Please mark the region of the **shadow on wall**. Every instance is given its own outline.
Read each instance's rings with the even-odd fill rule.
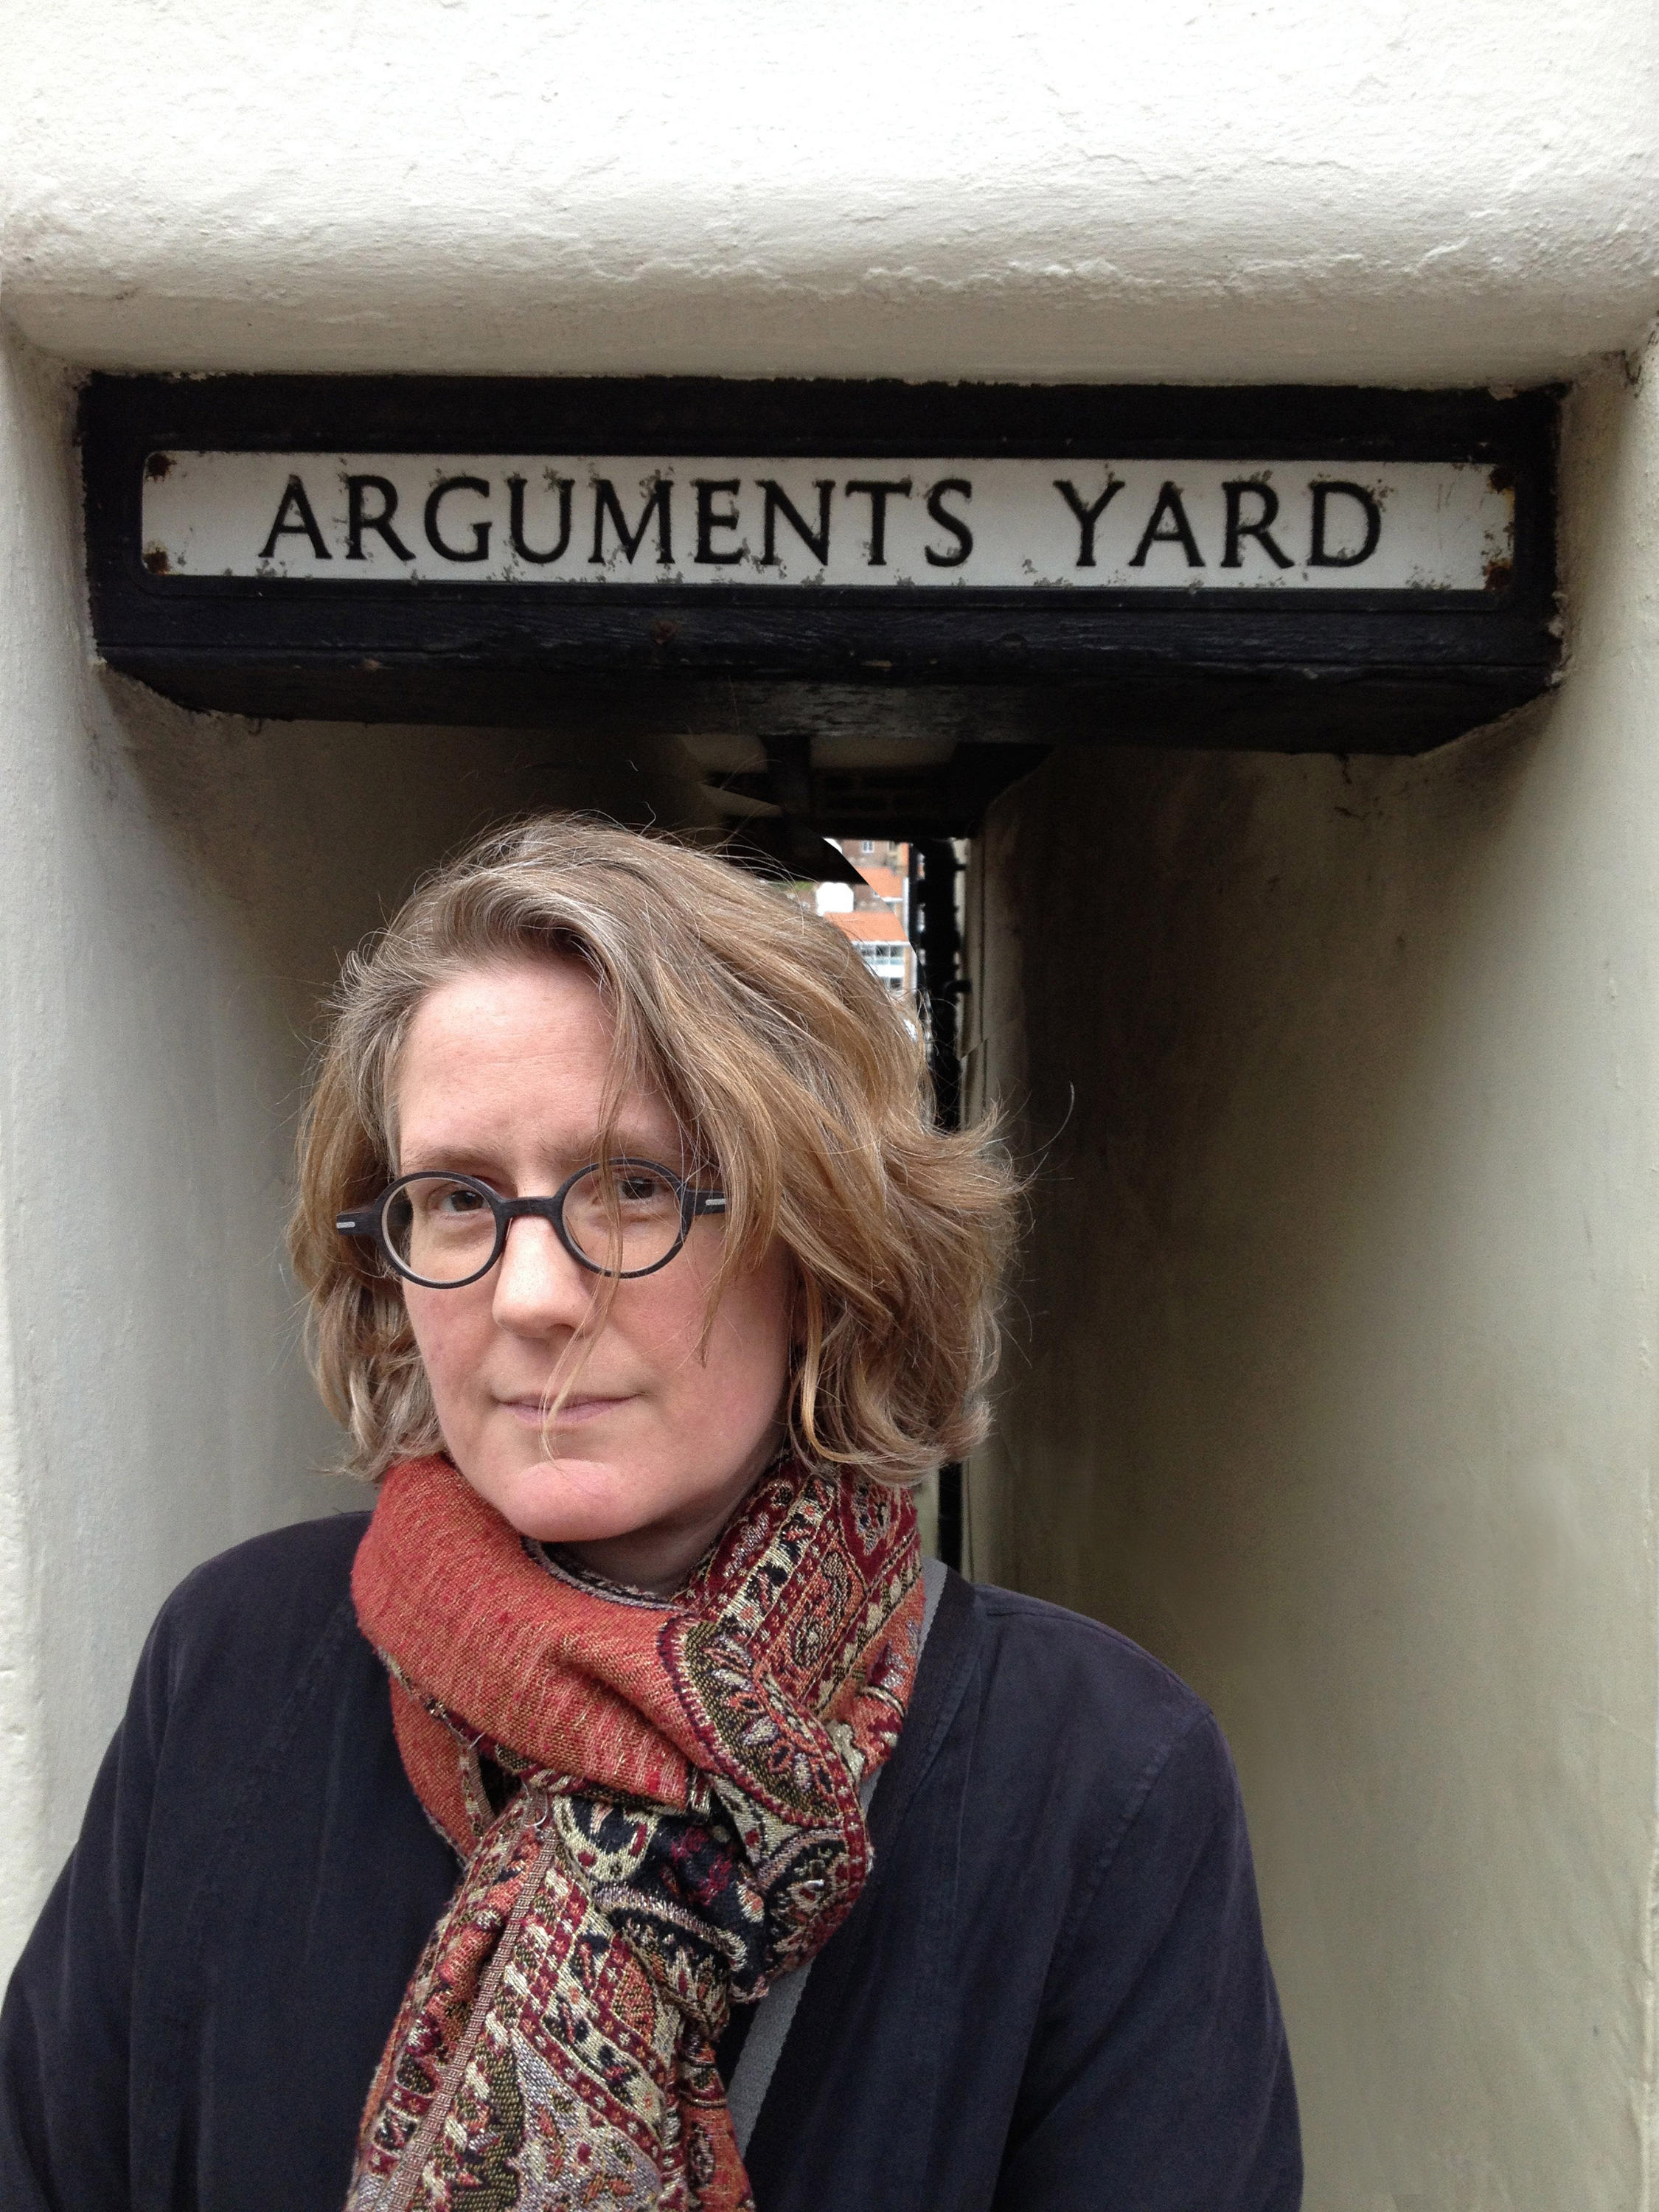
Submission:
[[[1178,1660],[1180,1610],[1139,1578],[1121,1591],[1110,1581],[1126,1536],[1171,1504],[1161,1476],[1153,1498],[1137,1471],[1168,1464],[1173,1430],[1190,1419],[1242,1443],[1265,1419],[1278,1443],[1282,1389],[1328,1325],[1334,1285],[1352,1270],[1373,1283],[1407,1259],[1395,1238],[1378,1240],[1374,1201],[1424,1127],[1424,1102],[1410,1096],[1447,1018],[1447,975],[1498,828],[1514,800],[1549,712],[1547,702],[1424,761],[1385,761],[1111,750],[1060,753],[993,809],[974,892],[984,946],[975,1088],[1014,1102],[1014,1146],[1035,1164],[1026,1263],[1013,1319],[999,1429],[1000,1477],[976,1484],[975,1564],[1088,1611],[1111,1589],[1120,1626]],[[1216,1542],[1223,1540],[1195,1469],[1194,1505]],[[1040,1485],[1024,1479],[1034,1454],[1044,1469]]]
[[[1215,1707],[1238,1758],[1304,2099],[1311,2212],[1396,2202],[1474,2204],[1625,2200],[1577,2184],[1629,2161],[1646,2007],[1646,1883],[1652,1845],[1651,1267],[1656,1244],[1653,805],[1640,717],[1604,713],[1595,743],[1566,694],[1415,763],[1103,751],[1060,755],[994,806],[970,896],[978,963],[973,1093],[1013,1103],[1015,1141],[1036,1160],[1028,1252],[995,1437],[971,1470],[972,1571],[1100,1617],[1164,1658]]]
[[[540,809],[580,809],[638,828],[655,825],[713,836],[725,826],[709,804],[698,764],[674,737],[632,737],[626,744],[568,738],[534,730],[457,726],[264,722],[187,713],[135,683],[106,675],[135,773],[192,865],[229,902],[297,1031],[310,1038],[319,999],[332,984],[342,956],[389,917],[422,874],[494,823]]]

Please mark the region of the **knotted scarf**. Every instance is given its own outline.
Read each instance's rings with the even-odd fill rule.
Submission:
[[[466,1862],[459,1886],[414,1972],[366,2106],[347,2212],[738,2212],[753,2203],[714,2056],[732,2002],[756,2002],[775,1977],[809,1960],[850,1910],[871,1865],[859,1784],[890,1753],[903,1719],[919,1647],[923,1601],[914,1509],[904,1492],[785,1463],[764,1477],[688,1584],[667,1602],[616,1589],[538,1556],[443,1457],[402,1462],[387,1474],[352,1576],[358,1620],[389,1669],[397,1742],[425,1811]]]

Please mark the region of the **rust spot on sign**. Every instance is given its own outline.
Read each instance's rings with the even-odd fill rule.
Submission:
[[[659,618],[652,624],[651,635],[653,644],[659,648],[665,647],[678,635],[680,627],[678,623],[666,618]]]
[[[151,574],[156,575],[166,575],[170,570],[169,556],[165,547],[155,543],[146,547],[143,556],[144,568]]]
[[[1485,571],[1485,588],[1490,592],[1499,591],[1507,588],[1513,580],[1513,564],[1508,558],[1502,558],[1488,562]]]
[[[167,476],[174,465],[173,458],[169,453],[155,452],[149,454],[145,464],[145,476],[151,480],[161,480]]]
[[[1513,489],[1515,480],[1513,469],[1508,464],[1498,464],[1490,470],[1488,480],[1491,487],[1494,491],[1501,493]]]

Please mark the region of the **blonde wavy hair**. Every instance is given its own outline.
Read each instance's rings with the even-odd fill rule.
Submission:
[[[396,1093],[401,1054],[415,1012],[432,988],[463,972],[538,957],[581,963],[593,979],[614,1026],[600,1141],[628,1092],[655,1092],[677,1117],[687,1158],[718,1176],[728,1199],[722,1261],[709,1290],[707,1327],[727,1284],[780,1240],[793,1257],[799,1289],[787,1421],[794,1447],[810,1460],[904,1482],[962,1455],[983,1436],[998,1347],[997,1295],[1012,1237],[1015,1181],[989,1127],[946,1133],[937,1126],[921,1042],[843,933],[793,900],[708,853],[568,816],[544,816],[489,834],[418,887],[390,926],[344,963],[302,1129],[289,1250],[308,1303],[308,1348],[321,1396],[349,1437],[345,1468],[373,1480],[400,1458],[439,1449],[442,1440],[397,1278],[367,1244],[337,1234],[336,1214],[371,1202],[397,1172]]]

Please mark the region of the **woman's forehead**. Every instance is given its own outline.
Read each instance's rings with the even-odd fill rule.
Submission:
[[[408,1030],[410,1042],[418,1036],[481,1044],[508,1033],[520,1042],[556,1043],[568,1049],[597,1045],[608,1056],[615,1025],[594,977],[581,962],[550,954],[501,959],[461,969],[431,986],[416,1006]]]
[[[665,1101],[635,1084],[614,1098],[614,1025],[593,980],[579,964],[550,958],[466,970],[433,988],[416,1011],[398,1061],[393,1101],[403,1149],[447,1141],[538,1143],[562,1153],[595,1138],[611,1105],[618,1139],[629,1131],[678,1147],[678,1124]]]

